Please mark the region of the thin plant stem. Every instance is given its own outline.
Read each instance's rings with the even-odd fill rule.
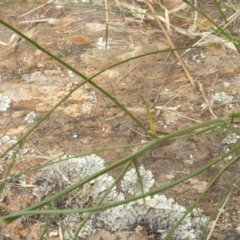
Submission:
[[[186,217],[198,204],[199,202],[205,195],[221,175],[233,164],[240,159],[240,155],[239,155],[236,157],[222,168],[221,169],[213,178],[209,183],[205,189],[196,200],[192,205],[186,212],[179,220],[175,225],[169,232],[165,238],[165,240],[169,240],[172,235],[174,232]],[[240,145],[237,146],[240,147]]]
[[[97,200],[96,206],[100,206],[100,205],[108,195],[110,192],[123,176],[127,170],[128,168],[132,163],[132,161],[129,161],[119,174],[118,176],[111,185],[108,189],[98,201]],[[76,239],[76,238],[84,225],[91,217],[94,212],[93,210],[93,212],[89,212],[88,214],[81,223],[80,227],[77,229],[74,235],[74,239]]]
[[[199,124],[184,129],[168,135],[159,139],[154,140],[134,153],[126,157],[91,175],[63,190],[23,210],[13,214],[1,218],[7,223],[11,222],[19,217],[23,215],[30,214],[36,214],[55,213],[55,211],[49,210],[35,210],[63,196],[77,188],[105,173],[129,161],[136,158],[141,155],[149,149],[155,146],[165,142],[171,139],[177,135],[183,134],[192,130],[209,125],[210,122],[215,123],[219,121],[219,119],[215,119]],[[240,145],[237,145],[228,152],[221,155],[202,167],[179,179],[168,184],[164,186],[148,192],[144,194],[130,198],[126,200],[115,203],[109,204],[103,206],[99,206],[91,208],[80,209],[68,210],[59,210],[58,214],[62,213],[85,212],[93,211],[97,211],[113,207],[143,198],[158,193],[174,186],[190,178],[199,174],[212,166],[216,164],[226,157],[227,157],[235,152],[240,149]]]

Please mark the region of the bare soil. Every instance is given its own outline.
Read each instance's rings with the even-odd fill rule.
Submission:
[[[195,91],[178,63],[174,54],[162,53],[142,57],[107,70],[93,80],[116,98],[148,127],[148,118],[143,104],[138,95],[142,95],[149,103],[154,116],[158,136],[162,136],[191,125],[211,119],[215,116],[219,117],[240,109],[240,58],[237,52],[221,44],[217,44],[186,52],[182,57],[194,79],[202,84],[206,99],[211,102],[215,94],[223,92],[234,98],[228,103],[216,100],[211,103],[212,114],[203,104],[207,104],[202,93]],[[135,19],[131,14],[123,14],[119,11],[110,11],[108,36],[110,49],[98,49],[97,41],[106,35],[105,11],[95,9],[104,7],[104,2],[94,2],[61,8],[46,5],[32,12],[29,12],[38,6],[24,1],[17,4],[5,3],[0,4],[0,15],[2,19],[29,36],[42,46],[69,64],[88,77],[116,62],[148,52],[169,48],[169,44],[157,25],[156,21]],[[150,140],[114,103],[88,83],[72,94],[72,96],[61,105],[35,130],[23,145],[29,151],[16,161],[10,174],[15,174],[41,165],[63,155],[76,154],[90,152],[95,149],[125,145]],[[32,126],[23,119],[31,110],[37,114],[37,121],[43,116],[74,87],[83,80],[21,38],[16,37],[7,46],[0,45],[0,93],[7,95],[12,99],[11,107],[5,112],[0,113],[0,136],[20,137]],[[152,171],[156,181],[156,187],[166,184],[202,166],[225,151],[232,146],[221,143],[228,133],[224,132],[216,134],[201,135],[173,141],[153,149],[139,160],[146,168]],[[229,199],[210,239],[222,239],[235,240],[240,239],[239,227],[240,193],[238,188]],[[1,216],[20,210],[38,201],[30,188],[22,187],[16,179],[1,192]],[[201,186],[205,186],[227,161],[220,163],[193,180],[173,188],[165,193],[169,197],[173,197],[178,203],[188,207],[202,190]],[[210,190],[198,205],[208,217],[239,176],[240,163],[230,167]],[[16,221],[1,230],[0,239],[38,239],[41,229],[32,219],[26,222]],[[110,233],[100,229],[91,239],[148,239],[146,232],[137,235],[134,231]],[[107,163],[111,163],[135,151],[137,147],[98,153]],[[171,36],[176,47],[194,44],[199,38],[190,38],[173,30]],[[222,22],[222,17],[210,1],[199,1],[202,9],[218,22]],[[0,24],[0,41],[8,43],[14,33]],[[57,17],[59,21],[52,24],[48,22],[26,23],[20,22]],[[181,5],[181,1],[162,1],[169,10]],[[172,25],[185,26],[185,22],[172,16]],[[2,162],[3,170],[0,176],[3,178],[9,163],[6,159]],[[184,9],[181,13],[190,17],[194,16],[192,10]],[[29,184],[35,173],[26,174],[26,183]],[[119,10],[116,2],[110,1],[109,8]],[[239,30],[239,20],[234,22],[234,29]],[[145,4],[135,2],[134,4],[146,8]],[[228,9],[226,13],[230,16],[232,12]],[[61,239],[57,236],[48,239]],[[163,109],[158,114],[159,106]],[[186,22],[190,26],[192,22]]]

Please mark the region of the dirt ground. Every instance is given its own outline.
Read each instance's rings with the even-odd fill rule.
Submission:
[[[142,95],[149,103],[154,116],[158,136],[162,136],[191,125],[240,110],[240,57],[236,51],[223,44],[216,44],[202,48],[181,52],[182,57],[193,78],[202,84],[204,94],[194,90],[174,55],[167,52],[151,55],[136,59],[105,71],[93,80],[116,98],[147,126],[148,118],[143,104],[138,94]],[[148,52],[169,48],[169,44],[154,20],[134,18],[132,14],[122,14],[118,6],[119,2],[109,1],[109,8],[117,10],[109,12],[108,41],[109,49],[101,49],[101,38],[106,39],[106,14],[102,9],[105,2],[95,1],[60,8],[50,5],[30,4],[23,0],[16,3],[0,3],[0,18],[7,22],[33,39],[39,44],[69,64],[88,77],[116,62]],[[72,94],[70,98],[57,108],[30,136],[23,146],[28,150],[15,163],[10,174],[14,174],[43,164],[64,155],[85,153],[97,149],[125,145],[150,140],[114,103],[88,83]],[[0,93],[8,96],[12,101],[9,109],[0,113],[0,139],[7,135],[12,139],[21,137],[33,125],[23,120],[29,112],[35,112],[37,121],[46,113],[74,87],[83,80],[20,37],[12,37],[14,33],[0,24],[0,40],[6,44],[0,44]],[[223,132],[216,135],[202,135],[173,141],[163,146],[154,148],[140,159],[140,163],[152,172],[156,181],[155,187],[164,185],[202,166],[235,144],[227,144],[223,141],[229,133]],[[215,227],[211,239],[222,239],[235,240],[240,239],[240,193],[239,188],[229,199]],[[193,179],[164,193],[186,207],[190,206],[203,188],[228,160],[226,160]],[[17,180],[7,184],[1,195],[1,216],[20,210],[38,201],[32,193],[32,188],[22,187]],[[210,190],[198,205],[208,217],[239,176],[240,162],[230,167]],[[35,226],[34,221],[25,223],[16,221],[1,230],[0,239],[39,239],[40,229]],[[146,233],[137,234],[133,231],[126,232],[110,233],[100,229],[91,239],[150,239]],[[98,153],[109,164],[135,151],[136,147]],[[180,33],[173,29],[169,34],[177,47],[193,44],[199,40],[199,36],[194,38]],[[220,24],[223,20],[212,1],[199,1],[199,6]],[[171,16],[171,24],[187,29],[193,23]],[[182,4],[180,0],[163,1],[164,6],[170,10]],[[6,159],[2,159],[2,169],[0,177],[3,178],[9,163]],[[183,16],[194,17],[194,12],[189,9],[184,9],[179,11]],[[147,9],[145,3],[128,1],[129,4]],[[233,22],[234,30],[239,31],[240,24],[240,19]],[[30,183],[35,173],[26,174],[26,184]],[[230,16],[234,14],[227,8],[226,14]],[[207,29],[199,27],[198,31],[209,31]],[[6,150],[6,146],[2,144],[2,151]],[[163,15],[163,11],[153,4]],[[61,239],[57,236],[48,239]]]

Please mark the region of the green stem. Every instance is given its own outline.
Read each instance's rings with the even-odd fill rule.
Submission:
[[[170,238],[174,232],[182,222],[189,213],[197,206],[199,202],[209,190],[220,176],[234,163],[238,160],[239,160],[240,155],[239,155],[231,161],[222,168],[213,178],[209,183],[206,188],[203,192],[196,200],[192,205],[186,212],[179,220],[175,225],[169,232],[165,238],[165,240],[169,240]],[[240,146],[240,145],[238,146],[239,148]]]
[[[131,165],[132,161],[131,161],[126,164],[126,165],[115,180],[114,181],[108,189],[98,201],[97,200],[96,206],[100,206],[100,205],[104,200],[113,188],[115,186],[125,173],[130,165]],[[93,212],[89,212],[89,213],[81,223],[80,227],[77,229],[74,235],[74,239],[76,239],[77,238],[78,234],[81,230],[84,225],[91,217],[94,212],[93,210]]]
[[[91,175],[63,190],[25,209],[19,212],[8,216],[4,216],[3,218],[7,223],[11,222],[19,217],[23,215],[30,214],[53,213],[53,211],[48,210],[43,210],[33,211],[36,209],[42,207],[50,202],[55,200],[67,194],[77,188],[94,179],[103,174],[132,160],[137,158],[150,149],[175,137],[200,128],[213,124],[217,124],[223,120],[222,118],[211,120],[188,127],[184,129],[155,140],[149,143],[145,146],[140,149],[136,152],[126,157]],[[121,204],[125,204],[131,201],[134,201],[147,196],[152,195],[165,190],[178,184],[204,171],[239,149],[240,146],[236,146],[226,153],[215,159],[209,163],[202,167],[178,180],[157,189],[141,195],[119,202],[97,207],[83,209],[65,210],[59,210],[58,214],[59,213],[85,212],[102,210],[111,207],[117,206]],[[235,116],[236,116],[240,113],[236,113]]]

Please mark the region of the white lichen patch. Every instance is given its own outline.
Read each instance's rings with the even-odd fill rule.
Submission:
[[[104,228],[109,231],[113,231],[134,229],[143,226],[147,228],[149,233],[154,236],[160,236],[162,240],[186,212],[186,208],[176,203],[172,198],[168,198],[163,195],[153,195],[155,196],[145,198],[145,201],[139,200],[94,213],[78,234],[78,237],[85,238],[95,232],[97,228]],[[82,157],[72,158],[47,167],[40,171],[36,177],[32,182],[36,186],[33,193],[41,200],[58,192],[92,174],[104,168],[105,160],[93,154],[88,156]],[[55,207],[60,209],[69,208],[74,209],[94,206],[103,195],[114,182],[114,178],[106,173],[87,183],[82,187],[71,192],[54,202]],[[207,218],[203,216],[201,210],[194,210],[193,213],[187,215],[187,216],[174,233],[171,239],[176,240],[199,239],[201,232],[207,221]],[[123,192],[134,195],[141,194],[141,189],[135,168],[126,172],[121,183],[121,190],[115,186],[101,204],[111,203],[121,201],[125,199]],[[61,221],[64,227],[64,239],[71,239],[79,225],[88,214],[87,213],[81,214],[76,213],[74,214],[66,214],[61,217]],[[151,171],[147,170],[141,165],[139,170],[144,188],[144,191],[148,191],[154,184],[154,180]],[[161,230],[161,235],[158,231]]]
[[[4,174],[4,169],[2,165],[1,164],[9,164],[16,160],[17,159],[18,161],[22,161],[23,157],[23,155],[27,153],[28,151],[28,149],[27,148],[23,148],[16,150],[14,147],[13,149],[9,151],[1,158],[0,159],[0,176],[3,172]],[[0,139],[0,154],[1,154],[9,149],[9,147],[10,147],[17,143],[17,139],[16,137],[10,138],[10,136],[6,135],[1,138]]]
[[[228,145],[224,145],[223,148],[224,152],[227,153],[231,150],[226,146]],[[234,156],[230,155],[224,159],[228,160],[232,160],[234,158],[232,157]]]
[[[107,48],[106,47],[106,41],[104,41],[103,37],[100,37],[97,42],[97,48],[99,49],[110,49],[110,47],[107,43]]]
[[[7,135],[6,135],[0,139],[0,142],[3,143],[3,144],[8,142],[9,140],[10,142],[10,137]]]
[[[126,173],[121,184],[121,186],[123,191],[129,193],[127,194],[136,195],[141,194],[141,188],[140,181],[139,179],[135,168],[134,168],[130,170],[126,172]],[[139,171],[142,178],[143,190],[145,192],[149,191],[150,188],[154,185],[155,181],[151,172],[152,171],[144,170],[146,169],[142,166],[140,166]]]
[[[230,83],[229,82],[225,82],[223,83],[224,87],[226,87],[230,86]]]
[[[146,198],[147,207],[144,206],[144,204],[138,201],[101,212],[96,216],[97,227],[103,227],[108,230],[112,231],[124,229],[139,228],[139,226],[145,226],[150,234],[156,237],[160,236],[159,231],[161,228],[162,232],[161,237],[163,237],[158,239],[163,239],[167,234],[174,226],[186,212],[186,208],[174,202],[172,198],[168,199],[163,195],[155,195],[154,197],[150,197]],[[177,239],[181,240],[192,239],[199,239],[200,234],[208,219],[204,217],[200,209],[195,209],[192,214],[189,214],[179,226],[177,230],[173,234],[171,239]]]
[[[33,184],[38,185],[34,189],[34,193],[40,200],[48,196],[60,191],[74,183],[75,183],[88,176],[102,169],[104,166],[105,161],[96,155],[91,155],[79,158],[73,158],[48,167],[42,170],[33,181]],[[114,181],[113,177],[107,174],[103,174],[87,183],[82,189],[77,189],[58,200],[55,204],[61,208],[82,208],[86,206],[90,203],[94,204],[110,186]],[[85,216],[84,214],[73,214],[64,216],[63,221],[65,226],[74,228],[76,224],[81,222]],[[86,238],[85,237],[93,233],[96,229],[90,219],[77,236]],[[116,187],[112,189],[109,195],[105,200],[105,202],[116,200],[120,194],[116,193]],[[70,232],[66,232],[65,234],[66,240],[71,234],[71,229]],[[124,199],[122,194],[120,199]]]
[[[0,139],[0,153],[6,150],[10,147],[17,142],[16,138],[15,136],[12,140],[8,135],[6,135],[1,138]],[[11,157],[13,154],[13,150],[9,151],[7,155]]]
[[[94,104],[84,104],[81,109],[82,113],[87,114],[89,117],[91,113],[93,108],[94,108]]]
[[[235,133],[233,133],[229,135],[222,140],[222,144],[229,144],[236,143],[240,137],[240,136]]]
[[[27,114],[27,115],[24,119],[25,121],[29,123],[33,123],[34,122],[36,117],[36,113],[35,112],[31,112]]]
[[[11,99],[6,95],[0,94],[0,112],[4,112],[5,111],[10,107]]]
[[[90,91],[89,95],[89,99],[95,103],[97,103],[97,97],[95,91]]]
[[[220,93],[216,93],[213,98],[213,99],[223,103],[226,104],[230,104],[233,100],[233,96],[230,96],[225,93],[226,92],[222,92]]]

